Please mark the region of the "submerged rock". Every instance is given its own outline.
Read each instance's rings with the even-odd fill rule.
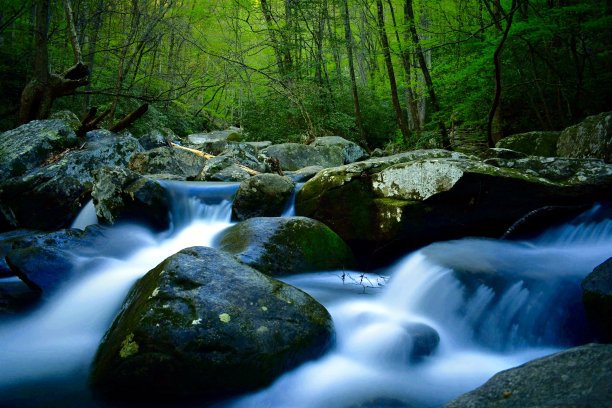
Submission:
[[[351,269],[356,265],[350,249],[339,236],[321,222],[303,217],[286,217],[280,218],[266,217],[248,219],[230,228],[222,233],[219,238],[219,248],[233,254],[242,262],[264,273],[274,276],[286,275],[305,272],[328,270]]]
[[[324,308],[304,292],[260,273],[240,263],[230,256],[211,248],[195,247],[183,250],[167,259],[137,282],[121,311],[103,340],[93,364],[91,383],[95,393],[105,399],[178,403],[182,399],[200,397],[214,397],[243,392],[266,385],[287,370],[307,360],[321,355],[330,344],[333,332],[331,318]]]
[[[0,210],[6,221],[5,229],[26,228],[50,230],[68,227],[90,198],[93,184],[93,171],[105,166],[125,167],[133,153],[143,151],[140,145],[134,137],[114,135],[109,132],[104,138],[90,140],[78,149],[71,150],[55,157],[52,162],[33,169],[23,176],[10,179],[0,183]],[[0,228],[3,223],[0,219]]]
[[[237,220],[241,221],[255,217],[273,217],[282,215],[293,192],[295,186],[290,178],[281,176],[274,174],[259,174],[248,179],[242,182],[236,193],[233,203],[233,217]]]
[[[597,158],[602,159],[608,163],[612,163],[612,112],[606,112],[598,115],[587,117],[583,122],[565,129],[561,134],[559,138],[557,147],[558,155],[563,157],[584,158]]]
[[[97,217],[100,223],[112,225],[120,221],[142,222],[158,230],[166,230],[170,224],[170,204],[165,190],[158,181],[143,177],[138,174],[127,169],[104,167],[94,173],[94,183],[92,195]]]
[[[482,386],[448,403],[444,408],[517,407],[515,408],[536,407],[608,407],[612,397],[612,345],[589,344],[529,362],[521,366],[498,373]]]
[[[612,258],[609,259],[594,269],[582,282],[583,296],[583,302],[587,315],[597,334],[602,342],[612,343]]]
[[[344,151],[342,147],[325,145],[321,146],[316,146],[293,143],[286,143],[271,146],[262,150],[262,153],[269,157],[279,160],[281,167],[283,171],[294,171],[305,167],[314,166],[321,166],[325,168],[339,166],[344,164]]]

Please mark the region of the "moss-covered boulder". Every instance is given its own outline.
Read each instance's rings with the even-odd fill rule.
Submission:
[[[234,226],[223,232],[219,239],[219,248],[233,254],[242,262],[264,273],[274,276],[287,275],[296,273],[329,270],[350,269],[354,267],[355,263],[351,250],[341,238],[325,225],[318,221],[303,217],[264,217],[250,219]]]
[[[68,148],[76,146],[78,142],[76,135],[69,124],[61,120],[42,120],[30,122],[15,129],[0,133],[0,182],[17,176],[21,176],[33,169],[41,165],[52,156]]]
[[[584,158],[597,158],[602,159],[608,163],[612,162],[612,112],[606,112],[598,115],[587,117],[583,122],[565,129],[561,134],[559,138],[557,147],[558,155],[563,157]]]
[[[368,158],[368,154],[362,147],[355,143],[338,136],[317,137],[311,145],[315,147],[322,146],[336,146],[342,150],[344,160],[344,164],[348,164]]]
[[[285,177],[275,174],[259,174],[242,182],[236,193],[233,203],[233,217],[237,220],[241,221],[255,217],[273,217],[282,215],[293,192],[295,185],[289,177]]]
[[[550,157],[557,156],[557,145],[561,132],[549,131],[533,131],[509,136],[502,139],[496,144],[496,148],[503,148],[512,150],[523,153],[528,155]]]
[[[61,120],[68,124],[72,130],[76,132],[80,128],[82,124],[80,118],[76,114],[71,111],[67,110],[60,110],[62,111],[57,111],[51,114],[49,117],[50,120]]]
[[[266,385],[284,372],[307,360],[321,355],[331,343],[333,336],[332,322],[328,312],[312,298],[300,290],[276,280],[238,262],[231,256],[210,248],[192,247],[181,251],[165,260],[136,283],[127,300],[101,344],[92,367],[91,384],[95,393],[101,398],[145,402],[170,402],[174,404],[181,400],[198,397],[214,397],[243,392]]]
[[[94,172],[94,182],[92,195],[97,217],[100,223],[110,225],[123,221],[140,222],[158,230],[166,230],[170,224],[170,204],[165,190],[158,181],[150,179],[124,168],[113,168],[105,167]]]
[[[207,160],[200,156],[185,150],[165,146],[155,148],[151,150],[134,154],[129,163],[129,169],[142,175],[162,173],[178,175],[187,179],[194,179],[200,172],[205,165]]]
[[[286,143],[284,144],[273,145],[262,150],[262,153],[269,157],[277,159],[280,163],[281,167],[283,171],[294,171],[305,167],[314,166],[321,166],[325,168],[339,166],[345,163],[343,147],[326,145],[318,146],[307,145],[296,143]]]
[[[607,407],[612,399],[612,345],[589,344],[529,362],[521,366],[498,373],[482,386],[448,403],[444,408],[478,408],[482,407],[501,408],[548,407]]]
[[[452,239],[472,235],[498,237],[523,216],[539,208],[554,205],[566,206],[590,204],[598,200],[611,198],[612,192],[612,166],[596,160],[560,161],[553,158],[542,158],[530,161],[494,159],[496,166],[481,162],[465,155],[437,150],[412,152],[385,158],[378,158],[322,171],[304,185],[296,197],[296,213],[325,223],[343,238],[359,254],[365,256],[374,252],[382,258],[403,254],[407,248],[421,246],[435,241]]]
[[[25,228],[51,230],[69,227],[84,205],[90,200],[93,183],[93,172],[101,167],[108,166],[125,167],[133,154],[143,150],[136,139],[128,135],[118,135],[106,132],[105,136],[100,138],[92,137],[76,149],[65,151],[55,156],[50,160],[20,176],[0,181],[0,229],[8,229]]]
[[[594,269],[582,282],[583,296],[583,301],[587,316],[601,342],[612,343],[612,257]]]

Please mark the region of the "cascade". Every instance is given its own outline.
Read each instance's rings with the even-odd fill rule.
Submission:
[[[311,294],[328,308],[333,318],[337,337],[335,346],[326,355],[288,372],[266,389],[217,404],[221,407],[302,407],[395,406],[401,403],[422,407],[437,406],[484,383],[494,373],[590,339],[579,301],[579,281],[608,257],[612,241],[612,220],[602,214],[602,207],[596,207],[568,224],[548,230],[530,241],[503,241],[473,238],[436,243],[404,257],[388,269],[368,274],[357,271],[320,272],[287,277],[283,280]],[[197,245],[212,246],[216,234],[231,225],[231,200],[238,184],[170,182],[163,182],[172,203],[172,229],[159,235],[141,227],[128,225],[109,229],[109,240],[137,239],[141,244],[132,254],[114,250],[122,245],[111,245],[95,256],[105,261],[95,263],[96,270],[72,282],[30,314],[11,320],[0,320],[0,405],[40,406],[44,405],[107,406],[92,402],[86,383],[90,364],[101,339],[133,283],[162,260],[185,247]],[[81,220],[73,226],[82,228],[95,221],[88,206]],[[285,214],[293,214],[291,204]]]

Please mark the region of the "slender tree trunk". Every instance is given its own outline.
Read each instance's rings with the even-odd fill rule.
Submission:
[[[362,119],[355,73],[353,54],[353,41],[349,15],[348,0],[343,0],[343,17],[345,29],[345,37],[349,66],[349,70],[351,81],[351,85],[354,104],[355,122],[360,134],[361,141],[367,145],[367,141]]]
[[[405,5],[405,15],[409,23],[409,28],[412,38],[413,46],[415,47],[418,60],[427,88],[433,109],[436,113],[440,112],[440,105],[437,98],[428,66],[416,29],[413,6],[412,0],[406,0]],[[438,123],[442,138],[442,143],[444,149],[451,149],[449,136],[443,121],[441,119]]]
[[[92,29],[91,38],[88,48],[88,66],[90,74],[90,77],[92,77],[95,63],[95,56],[97,49],[97,44],[102,21],[102,12],[104,9],[104,0],[99,0],[97,4],[96,10],[93,19],[93,25]],[[85,111],[89,110],[90,106],[90,99],[91,97],[89,93],[91,89],[91,85],[87,84],[86,91],[83,100],[83,110]]]
[[[402,109],[399,100],[395,75],[390,53],[390,47],[385,27],[384,16],[384,12],[382,0],[377,0],[378,24],[378,28],[383,50],[384,59],[387,69],[393,106],[395,111],[397,123],[405,140],[408,141],[410,133],[403,117]]]
[[[501,100],[502,85],[501,74],[501,54],[512,24],[514,14],[516,10],[516,0],[513,0],[510,12],[508,13],[506,25],[501,39],[494,53],[493,59],[495,71],[495,84],[494,97],[490,111],[489,110],[487,129],[487,139],[489,147],[495,147],[496,142],[501,138],[501,129],[498,129],[498,132],[494,132],[494,121],[500,119],[498,110]]]
[[[279,72],[281,76],[285,76],[286,72],[283,60],[283,56],[280,45],[276,36],[276,32],[274,26],[274,21],[272,16],[271,9],[269,5],[267,0],[260,0],[260,4],[263,16],[265,20],[268,33],[275,56],[277,67]]]
[[[408,49],[402,45],[402,43],[396,21],[394,9],[391,0],[387,0],[390,9],[396,40],[399,46],[402,63],[404,69],[404,73],[406,85],[406,96],[412,127],[413,130],[420,130],[421,126],[418,114],[418,109],[415,96],[411,84],[411,77],[410,54]]]

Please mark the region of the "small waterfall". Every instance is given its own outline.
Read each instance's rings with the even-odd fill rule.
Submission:
[[[611,220],[595,216],[598,212],[597,208],[564,226],[548,231],[531,241],[516,242],[487,239],[467,239],[433,244],[404,258],[384,273],[391,277],[384,290],[363,292],[354,287],[346,287],[340,278],[342,272],[287,277],[286,281],[312,294],[325,304],[334,319],[337,337],[336,347],[320,360],[304,365],[282,377],[268,389],[227,403],[230,407],[318,407],[343,408],[368,402],[369,406],[404,406],[434,407],[478,386],[497,372],[590,339],[583,317],[579,283],[584,276],[609,257],[612,246]],[[416,351],[424,353],[420,359],[411,358]]]
[[[295,202],[297,194],[301,189],[304,185],[305,183],[301,182],[303,183],[296,183],[295,187],[292,193],[285,209],[283,212],[282,216],[285,217],[295,216]]]
[[[105,233],[106,239],[119,244],[102,247],[100,252],[87,259],[81,257],[83,269],[91,266],[87,261],[94,257],[99,260],[95,271],[88,271],[85,278],[68,283],[65,289],[48,300],[40,309],[13,321],[0,321],[0,406],[83,406],[83,401],[90,401],[86,383],[90,364],[101,338],[110,325],[133,283],[164,259],[186,247],[195,246],[212,246],[214,235],[231,225],[231,197],[237,188],[237,184],[185,183],[163,182],[172,201],[172,215],[173,227],[169,233],[156,234],[141,226],[127,225],[108,229]],[[120,250],[123,239],[128,246],[135,241],[141,242],[135,253],[126,257]],[[74,399],[74,404],[67,402]]]
[[[94,204],[93,200],[89,200],[86,205],[82,208],[80,212],[73,222],[71,226],[73,228],[84,230],[87,226],[97,224],[98,221]]]

